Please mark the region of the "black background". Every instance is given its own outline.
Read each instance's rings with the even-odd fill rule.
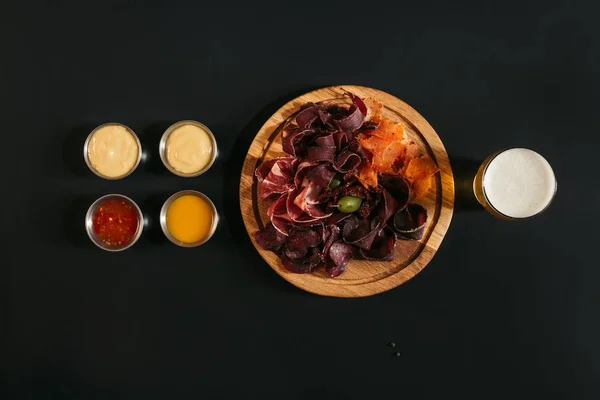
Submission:
[[[2,388],[8,398],[327,398],[331,399],[436,398],[452,394],[481,398],[542,394],[547,398],[598,398],[600,392],[592,386],[600,374],[598,263],[598,153],[600,82],[600,35],[594,3],[527,1],[494,5],[420,2],[386,5],[371,2],[310,5],[305,3],[233,6],[229,2],[150,5],[130,1],[93,6],[52,1],[43,5],[24,2],[0,6],[0,127],[2,138],[2,311]],[[384,90],[408,102],[427,119],[443,139],[456,172],[458,190],[471,184],[460,177],[464,166],[504,147],[524,146],[539,150],[553,165],[560,186],[553,206],[539,217],[521,222],[500,221],[480,210],[471,210],[468,198],[459,198],[449,233],[431,264],[411,281],[386,293],[363,299],[325,298],[305,293],[279,278],[250,246],[238,212],[237,189],[243,156],[259,127],[284,102],[313,88],[356,83]],[[157,206],[169,195],[181,189],[199,189],[214,199],[223,220],[209,245],[185,250],[163,240],[153,225],[137,245],[124,253],[112,254],[93,248],[82,229],[84,211],[96,197],[111,192],[129,194],[155,220]],[[91,127],[109,121],[124,122],[137,132],[151,157],[132,176],[118,182],[105,181],[85,172],[80,148]],[[181,119],[197,119],[213,129],[220,147],[220,157],[208,174],[190,180],[173,176],[156,163],[156,144],[164,126]]]

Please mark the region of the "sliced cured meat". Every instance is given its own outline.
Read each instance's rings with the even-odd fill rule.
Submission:
[[[396,239],[393,234],[389,235],[385,235],[385,230],[381,230],[375,239],[370,249],[360,249],[360,253],[363,258],[371,260],[391,261],[394,260]]]
[[[371,229],[371,221],[359,219],[353,216],[353,217],[346,220],[342,231],[343,241],[357,247],[366,249],[370,248],[377,234],[377,230]]]
[[[358,167],[362,161],[361,157],[347,148],[341,151],[335,161],[334,166],[338,172],[345,173],[355,171]]]
[[[311,247],[316,247],[321,243],[322,239],[320,235],[314,230],[306,228],[299,228],[291,231],[287,239],[286,244],[287,249],[294,251]]]
[[[387,190],[398,203],[395,212],[399,212],[401,210],[405,208],[408,203],[411,196],[411,189],[409,184],[402,176],[396,175],[382,175],[380,180],[381,186]]]
[[[295,157],[299,157],[303,153],[304,145],[308,139],[315,135],[315,129],[310,129],[302,128],[292,124],[288,124],[282,131],[281,135],[282,141],[282,147],[283,151]]]
[[[291,272],[296,273],[310,273],[320,264],[321,260],[320,251],[316,248],[311,248],[307,255],[305,257],[297,259],[292,259],[287,256],[285,252],[281,255],[281,261],[284,268]]]
[[[365,121],[369,121],[376,120],[380,119],[383,113],[383,106],[380,102],[373,98],[369,97],[364,99],[363,101],[366,106],[367,112],[366,111]]]
[[[319,117],[319,112],[322,108],[312,103],[307,103],[303,108],[296,116],[296,124],[301,128],[306,128],[310,127],[313,122]]]
[[[359,128],[362,124],[365,116],[367,112],[367,109],[363,101],[357,96],[351,93],[347,92],[346,94],[352,99],[353,104],[348,111],[348,114],[342,118],[338,118],[334,119],[334,122],[339,129],[343,132],[352,132]]]
[[[294,186],[294,177],[298,163],[298,160],[291,157],[282,158],[269,160],[261,164],[255,173],[259,182],[259,196],[262,200],[267,201],[273,200],[281,194],[291,190]]]
[[[323,234],[323,244],[322,257],[324,260],[328,256],[331,245],[335,242],[339,240],[341,229],[336,225],[330,225],[324,227]]]
[[[274,228],[273,224],[269,223],[264,229],[260,231],[255,234],[255,240],[258,245],[262,248],[266,250],[270,250],[275,251],[279,250],[283,245],[287,237]]]
[[[323,161],[333,162],[337,151],[337,147],[326,147],[312,146],[307,149],[307,159],[314,162]]]
[[[394,217],[390,225],[400,239],[409,239],[418,240],[422,238],[427,220],[427,212],[425,208],[417,204],[409,204],[404,210],[394,215]]]
[[[354,255],[355,251],[354,247],[341,241],[335,241],[330,247],[327,259],[326,267],[326,271],[329,276],[333,278],[339,276],[345,271],[348,264],[350,260]]]

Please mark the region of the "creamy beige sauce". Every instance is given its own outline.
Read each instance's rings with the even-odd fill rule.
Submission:
[[[134,137],[124,126],[118,125],[109,125],[96,130],[90,139],[88,147],[88,158],[94,169],[102,175],[113,178],[123,176],[132,170],[138,161],[139,150],[137,142]]]
[[[211,160],[213,153],[213,146],[212,141],[208,133],[199,126],[191,124],[187,124],[177,128],[169,134],[166,144],[166,158],[170,166],[181,173],[190,174],[198,172],[205,168]]]
[[[483,185],[487,199],[497,211],[505,215],[514,218],[524,218],[532,216],[544,210],[552,201],[556,190],[556,180],[552,168],[546,159],[539,154],[531,150],[522,148],[514,148],[505,151],[496,156],[487,167],[483,180]]]

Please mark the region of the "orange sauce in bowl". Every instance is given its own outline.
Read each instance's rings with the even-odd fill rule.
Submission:
[[[203,198],[192,194],[188,194],[177,198],[170,204],[167,210],[166,219],[167,228],[170,234],[177,240],[186,243],[193,243],[201,241],[209,237],[212,229],[215,217],[213,208],[210,203]]]

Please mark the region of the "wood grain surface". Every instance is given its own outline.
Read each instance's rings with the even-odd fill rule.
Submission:
[[[248,233],[255,247],[267,264],[286,280],[300,288],[319,295],[342,297],[363,297],[383,292],[396,287],[412,278],[430,262],[440,245],[447,231],[452,218],[454,203],[454,181],[447,153],[439,137],[427,121],[409,105],[395,97],[383,91],[351,84],[319,89],[305,94],[287,103],[268,119],[259,131],[251,144],[242,169],[240,184],[240,201],[241,213]],[[435,176],[435,182],[427,196],[416,201],[427,209],[428,219],[424,237],[419,241],[397,241],[394,261],[352,260],[343,274],[336,278],[329,278],[321,268],[312,274],[294,274],[284,269],[278,256],[273,252],[264,250],[257,245],[254,239],[254,234],[265,226],[269,221],[265,214],[269,204],[257,198],[257,181],[254,174],[256,167],[265,160],[286,155],[282,150],[279,132],[282,122],[294,115],[304,103],[330,100],[339,102],[346,101],[342,88],[363,98],[372,97],[384,104],[383,116],[406,125],[407,135],[421,147],[437,164],[440,170]]]

